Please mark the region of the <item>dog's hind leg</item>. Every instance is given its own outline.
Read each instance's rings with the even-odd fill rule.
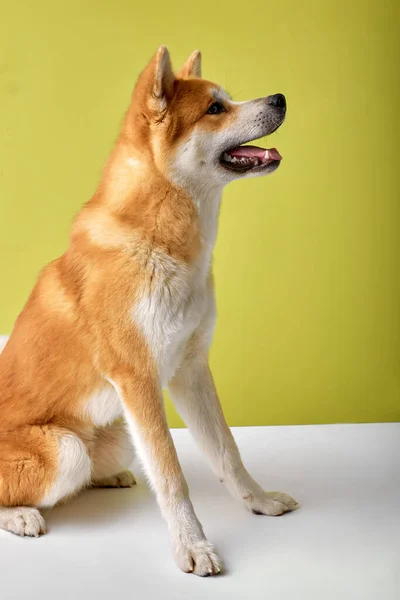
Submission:
[[[20,536],[38,537],[46,533],[46,527],[44,519],[38,509],[31,507],[23,506],[21,507],[12,507],[0,508],[0,528]]]
[[[94,444],[91,449],[92,465],[92,483],[93,487],[131,487],[137,483],[132,472],[128,469],[131,465],[133,461],[133,447],[130,435],[124,421],[119,419],[111,424],[98,430]]]
[[[38,509],[42,507],[51,507],[76,493],[90,482],[91,468],[91,461],[85,445],[81,439],[70,431],[53,425],[27,426],[18,430],[0,434],[0,528],[22,536],[30,536],[37,537],[46,532],[44,521]]]

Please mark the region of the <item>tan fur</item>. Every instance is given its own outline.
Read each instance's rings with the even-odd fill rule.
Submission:
[[[0,358],[0,445],[0,505],[34,504],[55,477],[57,450],[55,442],[59,426],[73,431],[86,430],[88,435],[94,434],[91,424],[83,420],[80,404],[100,387],[105,373],[113,378],[121,363],[148,376],[152,369],[151,358],[141,335],[128,319],[129,311],[141,289],[150,282],[153,274],[144,271],[148,257],[155,246],[172,257],[189,262],[195,258],[200,246],[199,232],[193,203],[183,190],[175,188],[156,170],[154,153],[139,121],[148,119],[149,109],[142,104],[149,99],[143,92],[153,80],[157,55],[140,78],[134,94],[134,99],[125,119],[122,131],[105,169],[97,191],[75,220],[72,230],[70,246],[65,254],[44,269],[24,309],[18,318],[11,336]],[[182,95],[187,94],[186,100],[180,102],[182,115],[190,114],[191,95],[210,86],[205,82],[188,82],[181,80]],[[126,161],[138,151],[149,156],[139,176],[133,174]],[[187,131],[187,122],[178,116],[165,143],[179,138],[179,131]],[[138,403],[145,401],[145,396],[139,393],[131,400]],[[134,238],[138,249],[133,255],[130,244]],[[19,474],[13,475],[14,460]],[[143,427],[148,424],[144,413]]]
[[[167,50],[162,46],[139,78],[119,136],[96,191],[74,221],[67,252],[44,268],[0,358],[0,507],[19,507],[53,505],[87,485],[133,485],[134,477],[126,474],[127,440],[125,425],[105,423],[103,428],[91,416],[101,394],[117,394],[110,401],[110,411],[120,403],[133,435],[144,449],[144,461],[171,531],[175,557],[182,569],[203,574],[219,573],[220,563],[195,516],[165,418],[161,393],[161,361],[148,339],[148,312],[143,311],[143,324],[134,311],[147,297],[150,309],[153,295],[178,293],[196,285],[184,316],[192,310],[194,323],[200,310],[209,331],[213,322],[212,282],[209,272],[214,234],[207,234],[208,220],[217,218],[218,208],[198,208],[190,187],[176,183],[171,175],[179,153],[194,131],[207,135],[231,130],[239,114],[239,106],[227,102],[225,113],[217,120],[204,115],[215,100],[217,86],[200,78],[200,53],[193,53],[177,77],[173,75]],[[22,535],[38,535],[45,530],[39,514],[23,511],[0,512],[0,525]],[[199,340],[199,355],[206,355],[210,334],[193,335],[193,340]],[[172,349],[184,366],[184,344],[189,341],[184,336]],[[174,383],[178,395],[189,385],[182,375]],[[105,459],[109,447],[122,450],[109,464]],[[69,469],[75,466],[80,476],[69,486]],[[165,366],[169,379],[178,365]],[[167,346],[161,355],[169,360],[172,350]],[[230,437],[229,427],[221,425],[224,437]],[[224,422],[221,408],[217,408],[218,422]],[[181,310],[178,302],[172,311]]]

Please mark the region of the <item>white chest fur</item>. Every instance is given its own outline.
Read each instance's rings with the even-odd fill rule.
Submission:
[[[202,249],[194,264],[189,265],[158,250],[154,249],[146,265],[148,276],[148,285],[133,308],[132,318],[142,331],[158,367],[161,382],[164,386],[171,379],[182,360],[187,342],[195,330],[205,322],[210,322],[213,328],[214,303],[213,292],[209,277],[213,247],[215,242],[221,190],[212,188],[203,188],[201,193],[194,190],[192,196],[198,215],[198,223],[201,231]]]
[[[171,379],[182,359],[187,341],[203,319],[207,309],[209,291],[207,285],[207,278],[195,268],[189,272],[188,267],[169,257],[160,253],[154,253],[154,275],[150,289],[144,293],[133,309],[133,320],[139,326],[156,361],[163,386]]]
[[[84,407],[85,417],[90,419],[93,424],[97,426],[105,426],[116,420],[122,413],[122,404],[114,388],[110,384],[105,383],[104,387],[90,397]]]

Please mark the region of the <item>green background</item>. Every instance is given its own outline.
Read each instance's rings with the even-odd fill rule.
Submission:
[[[41,267],[65,249],[72,217],[93,192],[102,167],[116,135],[136,77],[160,43],[167,45],[178,68],[193,49],[202,49],[204,76],[227,87],[237,101],[283,91],[288,98],[288,118],[283,128],[268,141],[285,156],[280,171],[269,178],[237,182],[225,191],[215,258],[216,285],[219,318],[211,356],[213,371],[230,425],[382,421],[400,420],[400,313],[399,56],[399,2],[341,0],[334,2],[285,0],[251,3],[236,0],[207,3],[121,0],[1,2],[0,28],[0,332],[9,333]],[[170,425],[180,424],[167,400]]]

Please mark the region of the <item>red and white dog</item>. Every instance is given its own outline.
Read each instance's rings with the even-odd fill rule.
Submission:
[[[0,527],[23,536],[38,536],[46,531],[39,508],[53,506],[88,486],[131,486],[136,482],[127,467],[131,464],[133,439],[169,529],[174,557],[181,570],[203,576],[220,573],[221,562],[196,516],[168,428],[163,405],[162,388],[167,386],[186,424],[210,460],[213,469],[232,494],[255,514],[280,515],[297,507],[296,501],[284,493],[264,491],[247,472],[223,415],[208,364],[208,353],[215,321],[212,263],[222,188],[235,179],[272,173],[282,160],[277,150],[241,145],[273,132],[284,120],[286,108],[285,96],[279,94],[236,104],[220,86],[200,78],[200,52],[194,52],[177,75],[173,73],[167,48],[161,46],[138,80],[120,134],[95,194],[74,220],[69,247],[62,256],[45,267],[0,356]]]

